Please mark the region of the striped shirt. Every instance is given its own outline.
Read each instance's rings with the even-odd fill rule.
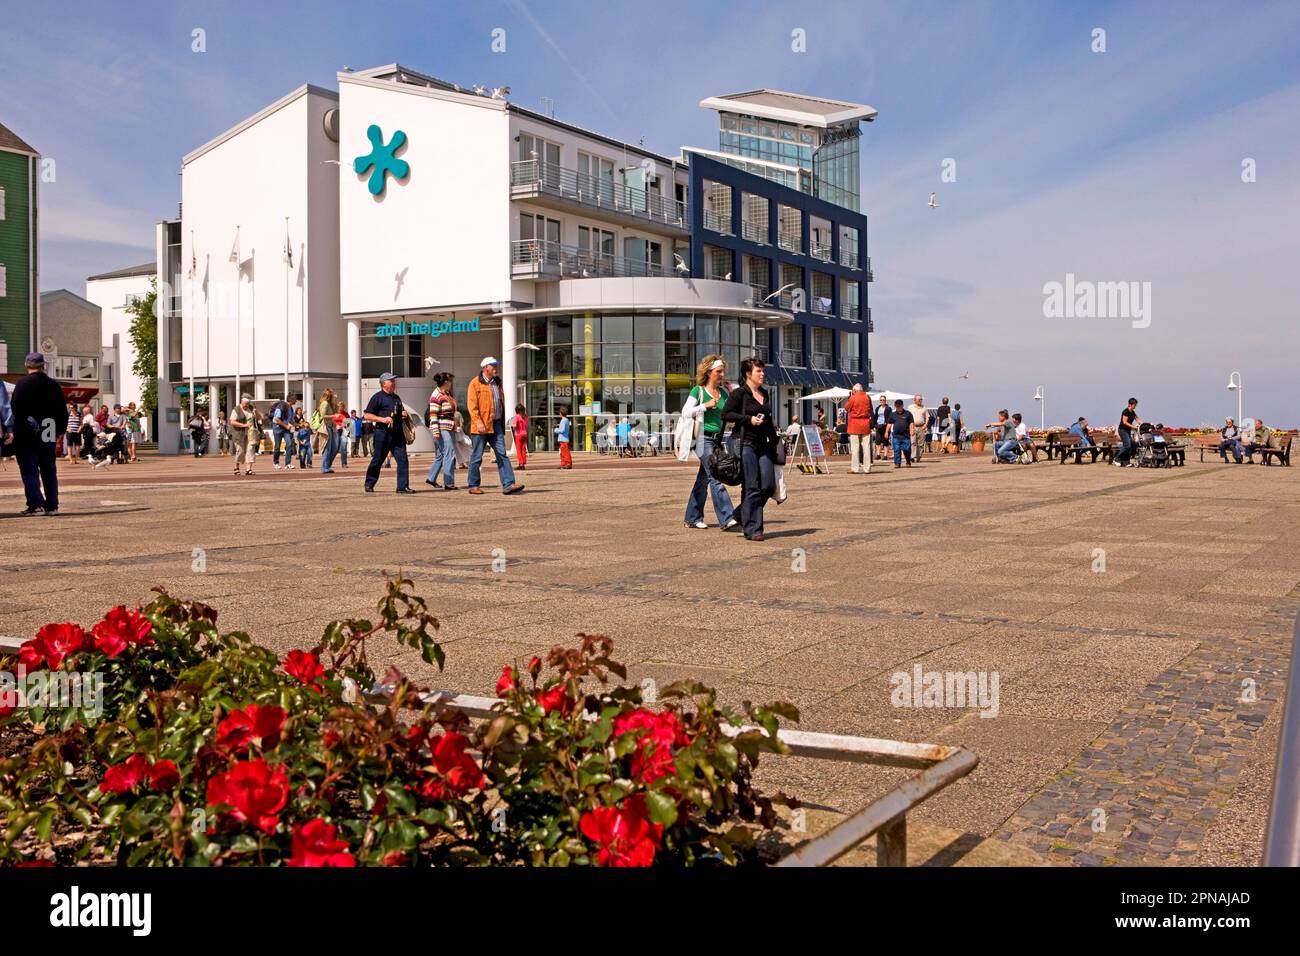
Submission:
[[[440,431],[454,431],[455,426],[456,404],[454,397],[437,390],[430,396],[429,408],[431,419],[436,419]]]
[[[67,431],[71,433],[79,433],[81,426],[81,416],[77,413],[70,413],[68,417],[67,427]]]

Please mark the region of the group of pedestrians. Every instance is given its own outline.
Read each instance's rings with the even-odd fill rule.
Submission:
[[[99,468],[114,463],[130,463],[138,461],[138,450],[147,413],[133,402],[127,405],[115,404],[111,407],[103,403],[96,409],[93,403],[81,405],[66,403],[67,424],[61,448],[55,451],[72,465],[85,461]]]

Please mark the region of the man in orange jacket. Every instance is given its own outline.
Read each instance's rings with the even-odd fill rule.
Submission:
[[[873,412],[870,398],[864,390],[862,385],[859,383],[854,385],[850,396],[845,403],[844,408],[847,413],[847,429],[850,451],[850,469],[852,473],[870,473],[872,464],[871,439],[873,424]],[[860,468],[860,461],[864,463]]]
[[[503,492],[508,495],[524,491],[524,485],[517,483],[506,452],[505,439],[505,398],[500,380],[497,375],[498,360],[490,356],[481,360],[481,373],[468,383],[467,406],[472,444],[468,478],[468,492],[473,495],[480,495],[484,493],[480,485],[481,464],[486,446],[491,442]]]

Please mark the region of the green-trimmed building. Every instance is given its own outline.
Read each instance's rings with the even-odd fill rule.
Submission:
[[[6,345],[7,358],[0,372],[22,374],[25,355],[34,350],[38,320],[39,295],[37,243],[37,192],[39,157],[37,151],[0,123],[0,341]]]

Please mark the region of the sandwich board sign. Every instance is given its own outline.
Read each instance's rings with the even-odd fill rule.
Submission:
[[[799,471],[807,474],[830,473],[820,432],[816,425],[804,425],[796,441],[796,463]]]

